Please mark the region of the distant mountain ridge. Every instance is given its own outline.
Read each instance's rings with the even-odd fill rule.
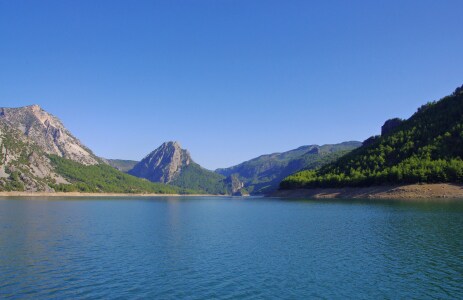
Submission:
[[[278,188],[280,181],[287,176],[303,169],[314,169],[334,160],[352,150],[360,146],[362,142],[352,141],[335,144],[302,146],[296,149],[280,153],[276,153],[264,155],[258,157],[229,168],[225,168],[217,169],[216,172],[227,177],[234,175],[242,184],[244,188],[249,192],[253,194],[261,194],[270,192]]]
[[[126,173],[134,167],[139,161],[130,160],[118,159],[105,159],[109,165],[117,169],[118,170]]]
[[[264,155],[231,168],[219,169],[215,172],[203,168],[192,160],[190,153],[181,147],[178,142],[165,142],[139,162],[127,160],[112,160],[98,157],[69,131],[58,118],[50,114],[36,104],[24,107],[14,108],[0,108],[0,190],[51,191],[116,192],[139,193],[148,192],[229,194],[235,195],[258,194],[275,188],[277,183],[282,177],[304,168],[315,168],[333,159],[357,146],[356,142],[348,142],[337,145],[305,146],[287,152]],[[119,172],[123,171],[131,175]]]
[[[178,142],[165,142],[139,162],[127,160],[112,160],[98,157],[69,131],[58,118],[50,114],[36,104],[24,107],[14,108],[0,108],[0,190],[39,191],[125,192],[130,193],[141,192],[197,193],[247,195],[249,189],[254,193],[260,193],[274,187],[275,183],[281,176],[304,167],[313,168],[329,160],[342,150],[350,150],[355,144],[315,146],[304,146],[288,152],[265,155],[235,167],[213,171],[208,170],[193,161],[189,152],[181,147]],[[121,170],[136,177],[121,173]]]
[[[249,193],[256,194],[261,194],[275,190],[283,178],[297,171],[304,169],[314,169],[335,159],[361,145],[361,143],[354,141],[337,144],[320,146],[316,145],[303,146],[287,152],[264,155],[230,168],[218,169],[214,172],[203,168],[192,160],[190,153],[181,147],[179,143],[171,141],[164,143],[145,157],[130,170],[129,174],[155,182],[167,183],[182,188],[202,191],[206,193],[219,194],[245,195]]]

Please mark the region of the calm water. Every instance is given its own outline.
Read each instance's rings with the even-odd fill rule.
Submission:
[[[0,298],[23,299],[103,298],[108,299],[185,298],[189,299],[328,298],[447,298],[452,299],[463,298],[463,203],[421,203],[338,201],[286,201],[271,199],[209,198],[165,198],[104,199],[54,199],[48,200],[0,199]]]

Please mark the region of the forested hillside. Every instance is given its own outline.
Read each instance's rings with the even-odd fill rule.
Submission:
[[[184,167],[182,171],[178,175],[171,183],[172,186],[177,186],[184,189],[191,189],[199,191],[200,193],[213,194],[229,194],[233,193],[230,191],[231,187],[227,184],[225,176],[212,172],[203,168],[199,165],[193,162]]]
[[[288,177],[280,183],[280,187],[284,189],[296,188],[362,186],[388,184],[451,182],[463,182],[463,86],[456,89],[454,93],[438,101],[428,103],[419,108],[413,116],[394,127],[385,131],[382,136],[368,139],[363,146],[355,150],[334,162],[314,171],[302,171]]]

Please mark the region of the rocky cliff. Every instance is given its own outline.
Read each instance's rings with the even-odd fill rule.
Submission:
[[[47,154],[52,154],[81,163],[85,165],[94,165],[103,162],[96,156],[75,137],[67,130],[59,119],[45,111],[39,105],[32,105],[18,108],[0,108],[0,122],[7,127],[18,131],[29,140],[35,144]]]
[[[170,141],[171,142],[166,142],[149,154],[132,168],[128,173],[135,176],[147,179],[154,182],[169,183],[171,182],[180,174],[181,170],[191,163],[191,157],[187,150],[182,149],[178,142]]]
[[[54,190],[48,185],[51,183],[64,184],[68,182],[55,171],[49,159],[42,149],[29,140],[21,131],[10,127],[0,119],[0,190],[3,191],[42,191],[49,192]]]
[[[244,183],[240,180],[238,175],[237,174],[233,174],[224,179],[227,184],[231,193],[231,195],[236,196],[248,196],[249,194],[245,188],[244,187]]]

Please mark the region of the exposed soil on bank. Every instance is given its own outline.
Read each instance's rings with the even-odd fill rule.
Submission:
[[[270,195],[272,197],[310,198],[322,199],[325,198],[344,198],[367,199],[407,199],[411,200],[418,199],[463,199],[463,184],[412,184],[414,185],[390,186],[379,186],[355,188],[351,187],[342,188],[310,189],[279,190]]]

